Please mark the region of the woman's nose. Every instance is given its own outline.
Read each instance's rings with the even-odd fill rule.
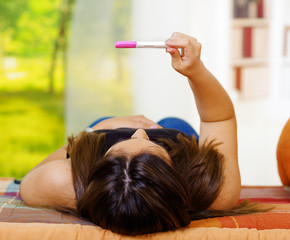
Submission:
[[[135,131],[135,132],[131,137],[132,139],[137,138],[142,138],[148,140],[149,140],[149,138],[144,129],[139,129]]]

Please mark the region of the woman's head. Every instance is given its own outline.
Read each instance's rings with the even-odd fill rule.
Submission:
[[[77,138],[69,138],[69,146],[68,150],[70,154],[72,162],[73,179],[76,194],[78,214],[102,227],[122,234],[133,235],[165,231],[187,226],[191,222],[188,214],[189,206],[189,190],[185,181],[172,166],[170,157],[164,148],[150,141],[148,137],[144,131],[140,129],[135,132],[130,139],[115,144],[102,156],[103,151],[105,136],[92,133],[83,133]]]
[[[217,157],[212,145],[199,149],[194,139],[190,140],[180,135],[177,143],[164,139],[159,141],[158,145],[150,141],[144,130],[137,130],[129,140],[119,142],[114,145],[104,154],[105,134],[82,133],[76,138],[69,138],[68,151],[71,157],[73,181],[76,195],[78,215],[91,221],[104,228],[109,229],[115,232],[130,235],[136,235],[170,230],[187,226],[197,210],[202,210],[208,208],[217,195],[221,184],[221,165],[220,156]],[[212,174],[215,170],[214,179],[210,180]]]
[[[88,181],[89,183],[83,197],[78,202],[77,207],[81,215],[102,227],[122,234],[133,235],[165,231],[187,226],[190,220],[188,215],[189,203],[189,196],[187,186],[185,182],[164,160],[157,156],[147,153],[143,153],[132,157],[108,155],[98,161],[93,167],[90,172]]]

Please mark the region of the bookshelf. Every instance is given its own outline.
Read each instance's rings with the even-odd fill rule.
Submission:
[[[232,22],[231,41],[232,45],[231,58],[231,67],[233,74],[233,86],[238,91],[239,95],[242,99],[253,99],[267,97],[269,90],[269,71],[270,67],[269,56],[269,42],[270,22],[271,20],[269,12],[269,0],[232,0]]]

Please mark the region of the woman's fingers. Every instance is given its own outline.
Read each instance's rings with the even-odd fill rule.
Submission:
[[[177,48],[184,48],[186,47],[190,44],[190,40],[195,40],[196,42],[196,39],[192,37],[190,37],[184,34],[180,33],[173,33],[171,37],[167,40],[165,41],[166,45]]]
[[[169,53],[170,53],[171,57],[171,63],[174,69],[179,69],[182,64],[182,57],[178,49],[176,48],[169,47],[166,51]]]
[[[200,67],[200,59],[201,45],[197,40],[197,39],[186,35],[181,33],[174,33],[166,42],[167,47],[168,45],[167,52],[171,53],[172,61],[172,66],[175,70],[184,75],[188,77],[194,72],[196,68]],[[181,55],[178,49],[179,48],[183,49],[183,54]]]

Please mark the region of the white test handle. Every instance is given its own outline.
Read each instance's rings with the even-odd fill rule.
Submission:
[[[165,42],[161,42],[151,41],[150,42],[146,41],[137,41],[136,48],[166,48],[169,46],[166,46]]]

